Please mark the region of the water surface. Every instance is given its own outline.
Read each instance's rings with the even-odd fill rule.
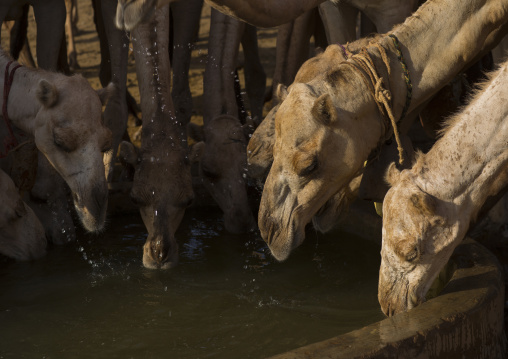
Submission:
[[[383,318],[377,299],[377,287],[379,264],[379,246],[373,242],[337,231],[324,235],[308,231],[306,241],[283,263],[275,262],[258,233],[238,236],[225,234],[219,212],[207,210],[189,210],[177,234],[180,250],[180,265],[170,271],[153,271],[141,267],[142,246],[146,237],[144,227],[139,217],[134,215],[111,219],[105,232],[99,235],[80,235],[77,243],[62,247],[52,247],[44,259],[28,263],[0,260],[0,358],[221,358],[262,358],[353,330]]]

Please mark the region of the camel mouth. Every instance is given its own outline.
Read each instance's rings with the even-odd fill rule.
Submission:
[[[267,243],[272,255],[277,261],[281,262],[286,260],[294,249],[301,245],[304,240],[305,236],[303,231],[297,231],[293,228],[293,224],[289,228],[285,229],[279,229],[275,226],[270,227],[267,239]]]
[[[390,317],[399,313],[408,311],[418,306],[426,301],[425,295],[420,295],[421,289],[419,286],[413,286],[406,280],[391,280],[387,276],[384,280],[380,275],[378,294],[378,299],[382,310],[385,315]]]
[[[145,243],[143,253],[143,267],[150,269],[160,269],[164,270],[174,268],[178,263],[178,246],[176,241],[165,241],[159,237],[157,238],[148,238]]]
[[[74,205],[80,220],[84,228],[89,232],[99,232],[103,229],[105,224],[108,201],[108,195],[107,186],[105,192],[102,187],[95,187],[91,192],[90,196],[86,197],[83,196],[78,193],[74,192],[72,194]]]

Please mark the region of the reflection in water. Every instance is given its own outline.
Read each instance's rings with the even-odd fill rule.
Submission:
[[[0,357],[146,358],[158,356],[176,358],[262,358],[352,330],[383,318],[377,302],[377,275],[379,267],[379,245],[337,231],[323,236],[310,231],[303,245],[284,263],[275,262],[258,233],[238,236],[224,233],[219,213],[193,210],[188,212],[177,234],[180,248],[180,265],[169,271],[148,270],[142,267],[142,247],[146,237],[143,224],[137,216],[114,218],[102,235],[80,235],[77,244],[51,248],[46,258],[30,263],[0,262]]]

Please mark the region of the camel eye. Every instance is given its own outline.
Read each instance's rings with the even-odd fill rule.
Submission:
[[[54,136],[54,143],[56,147],[65,152],[71,152],[73,151],[73,147],[72,149],[70,145],[69,147],[62,139],[55,135]]]
[[[407,262],[412,262],[417,259],[419,255],[419,251],[418,246],[415,246],[406,256],[405,258]]]
[[[314,158],[311,164],[302,170],[301,170],[299,175],[302,176],[308,176],[317,170],[318,166],[318,162],[317,158]]]

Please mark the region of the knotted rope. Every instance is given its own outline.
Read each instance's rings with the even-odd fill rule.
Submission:
[[[0,153],[0,158],[6,157],[9,151],[14,148],[18,146],[18,141],[14,135],[10,121],[8,115],[7,107],[9,94],[13,80],[14,74],[17,69],[23,65],[18,64],[9,71],[10,66],[14,61],[9,61],[6,66],[5,70],[4,79],[3,100],[2,115],[7,128],[10,135],[4,139],[4,149],[5,153]]]
[[[350,65],[356,72],[360,74],[366,85],[370,89],[380,112],[384,118],[388,117],[391,123],[396,141],[399,154],[399,165],[404,162],[403,148],[401,142],[397,125],[405,116],[411,101],[412,91],[412,87],[408,71],[402,56],[396,35],[390,35],[394,42],[397,52],[397,56],[402,65],[408,91],[407,90],[406,102],[398,122],[394,118],[391,106],[391,92],[384,87],[383,79],[377,72],[373,60],[365,47],[361,49],[359,53],[348,56],[345,48],[341,45],[345,57],[352,60],[343,63]],[[378,42],[369,44],[377,48],[387,69],[388,75],[392,74],[390,68],[386,51]],[[390,126],[385,122],[385,127]]]

